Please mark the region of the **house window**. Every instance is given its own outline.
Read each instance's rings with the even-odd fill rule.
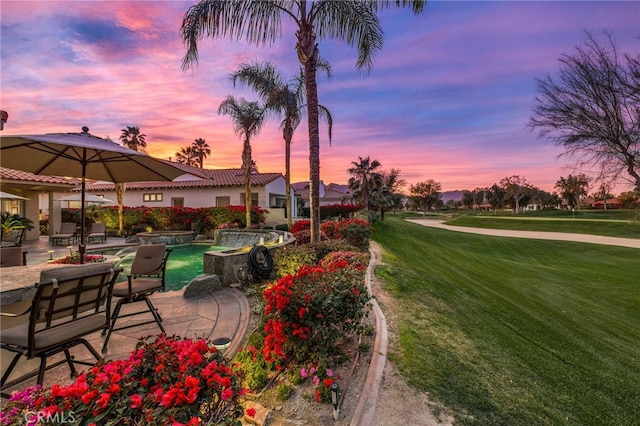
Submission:
[[[182,197],[177,197],[175,198],[171,198],[171,205],[174,207],[184,207],[184,198]]]
[[[143,196],[143,201],[146,202],[162,202],[163,200],[163,194],[161,193],[144,193]]]
[[[285,197],[274,196],[272,199],[271,208],[285,208],[286,206],[286,199]]]
[[[259,196],[258,198],[258,193],[251,193],[251,204],[253,207],[258,206]],[[243,191],[240,195],[241,205],[245,206],[245,194]]]
[[[216,207],[226,207],[230,205],[230,196],[217,196],[216,199]]]

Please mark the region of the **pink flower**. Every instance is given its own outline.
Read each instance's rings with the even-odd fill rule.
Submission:
[[[333,371],[330,369],[326,369],[326,375],[330,377],[333,376]]]
[[[319,380],[318,376],[314,376],[313,379],[314,384],[317,385],[320,383],[320,378]]]
[[[300,371],[300,375],[301,377],[306,379],[308,376],[306,368],[302,367]]]

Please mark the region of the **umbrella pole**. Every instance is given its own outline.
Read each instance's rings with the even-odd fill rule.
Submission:
[[[82,168],[81,195],[81,220],[80,239],[78,247],[80,258],[80,264],[84,264],[86,248],[85,241],[85,221],[86,217],[85,206],[85,194],[86,158],[83,159]],[[82,156],[86,157],[86,151],[85,149]]]

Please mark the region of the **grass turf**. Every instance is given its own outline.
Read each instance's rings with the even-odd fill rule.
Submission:
[[[373,239],[382,245],[384,265],[376,270],[397,302],[399,346],[391,350],[390,359],[397,363],[410,384],[430,394],[455,412],[457,424],[502,425],[607,425],[636,425],[640,414],[640,285],[638,278],[639,250],[586,244],[491,237],[445,231],[408,223],[390,214],[383,223],[376,224]]]

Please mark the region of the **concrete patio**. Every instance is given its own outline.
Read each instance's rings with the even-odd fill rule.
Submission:
[[[182,337],[214,339],[224,337],[231,339],[231,345],[223,351],[229,357],[239,348],[248,326],[250,315],[249,303],[243,292],[236,288],[225,288],[197,298],[184,298],[182,290],[153,294],[150,299],[160,312],[167,335],[177,335]],[[21,286],[32,287],[38,280],[39,272],[45,266],[50,257],[49,250],[55,250],[54,258],[68,255],[67,246],[51,246],[48,240],[45,236],[38,241],[29,241],[24,243],[24,250],[28,251],[26,267],[20,266],[0,269],[0,293]],[[113,332],[106,353],[102,355],[108,360],[126,358],[141,337],[154,336],[161,332],[155,323]],[[50,386],[55,383],[70,383],[68,366],[64,364],[45,373],[44,386]],[[11,377],[15,378],[37,368],[39,361],[22,359]],[[1,305],[2,312],[20,312],[29,306],[30,298],[25,300]],[[92,244],[88,246],[88,251],[124,244],[124,240],[119,238],[108,238],[105,244]],[[72,349],[72,354],[79,360],[94,360],[90,353],[81,346]],[[87,340],[100,352],[104,339],[99,331],[90,335]],[[2,317],[0,329],[6,329],[16,324],[20,319]],[[8,366],[13,354],[3,350],[1,360],[2,371]],[[11,387],[8,391],[22,389],[35,383],[35,377]],[[122,319],[119,325],[129,321],[134,322],[145,320],[145,316]],[[123,306],[123,313],[136,308],[134,304]],[[49,364],[59,360],[55,357]]]

